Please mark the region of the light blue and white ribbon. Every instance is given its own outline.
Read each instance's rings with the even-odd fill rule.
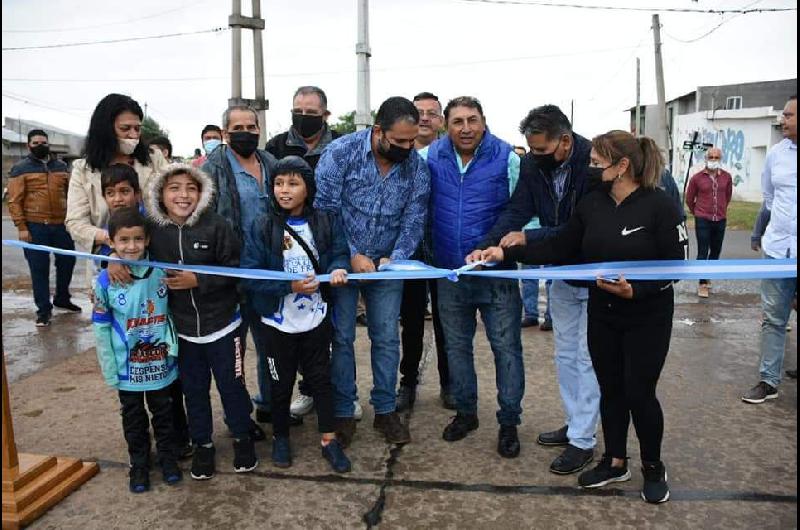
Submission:
[[[629,280],[742,280],[797,278],[797,259],[747,259],[742,260],[674,260],[600,263],[536,268],[519,270],[475,270],[478,265],[488,266],[492,264],[478,263],[464,266],[454,270],[436,268],[414,260],[396,261],[380,267],[378,272],[348,274],[348,278],[354,280],[393,280],[446,278],[456,282],[459,276],[472,276],[507,279],[574,280],[594,281],[597,277],[614,278],[622,276]],[[167,269],[191,271],[200,274],[209,274],[248,279],[287,281],[302,279],[304,275],[264,269],[247,269],[217,266],[180,264],[151,261],[136,261],[102,256],[102,260]],[[77,258],[97,260],[98,256],[90,253],[67,250],[13,240],[3,240],[3,245],[30,250],[73,256]],[[320,282],[330,281],[330,274],[317,276]]]

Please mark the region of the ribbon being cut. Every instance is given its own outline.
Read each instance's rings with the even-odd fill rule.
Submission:
[[[685,280],[709,279],[718,280],[744,280],[790,278],[797,278],[797,259],[745,259],[741,260],[675,260],[597,263],[518,270],[475,270],[481,265],[491,268],[491,264],[478,262],[453,270],[436,268],[414,260],[397,261],[382,266],[378,272],[349,274],[348,278],[352,280],[394,280],[446,278],[457,282],[460,275],[471,275],[498,278],[526,280],[534,279],[547,280],[584,280],[593,281],[598,278],[615,278],[622,276],[629,280],[655,280],[662,279]],[[189,265],[151,261],[134,261],[102,256],[102,261],[111,261],[166,269],[183,270],[201,274],[209,274],[242,278],[284,281],[302,279],[304,275],[271,270]],[[2,240],[6,246],[73,256],[83,259],[98,259],[97,255],[84,252],[67,250],[13,240]],[[316,276],[320,282],[330,281],[330,274]]]

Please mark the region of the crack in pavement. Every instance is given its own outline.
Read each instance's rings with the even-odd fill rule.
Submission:
[[[398,487],[429,491],[474,492],[501,495],[529,495],[548,496],[640,498],[639,490],[626,490],[615,488],[584,490],[574,486],[510,485],[499,485],[482,483],[468,484],[458,482],[402,479],[396,480],[392,478],[394,473],[393,469],[403,446],[396,445],[391,447],[389,456],[386,461],[387,467],[386,473],[383,479],[336,475],[299,475],[256,470],[246,474],[236,473],[232,471],[216,471],[218,475],[244,477],[249,475],[274,480],[287,480],[318,483],[337,483],[380,486],[379,496],[372,509],[364,515],[375,513],[378,518],[374,524],[379,522],[385,506],[385,492],[390,487]],[[756,491],[706,490],[670,490],[670,501],[732,501],[751,502],[798,503],[798,495],[769,493]],[[129,464],[122,462],[88,458],[83,461],[96,461],[102,468],[112,468],[127,469]]]
[[[392,444],[389,449],[389,455],[385,462],[386,470],[384,478],[380,484],[378,496],[373,505],[362,517],[369,530],[380,523],[385,508],[386,492],[389,486],[393,484],[394,468],[402,451],[403,444]]]

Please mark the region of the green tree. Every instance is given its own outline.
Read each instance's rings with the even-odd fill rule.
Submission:
[[[142,140],[146,142],[159,136],[168,137],[168,131],[162,129],[158,122],[150,116],[146,116],[142,122],[141,131]]]
[[[356,131],[355,118],[355,110],[348,113],[337,118],[337,122],[330,126],[334,130],[342,134],[348,134]],[[376,114],[375,110],[371,111],[372,122],[374,123]]]

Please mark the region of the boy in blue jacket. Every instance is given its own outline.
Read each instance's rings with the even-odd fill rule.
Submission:
[[[312,168],[300,157],[290,156],[278,162],[271,180],[271,211],[256,219],[245,243],[241,261],[242,268],[266,269],[305,274],[305,279],[290,281],[244,280],[244,286],[261,318],[260,323],[271,345],[268,360],[271,378],[273,433],[272,461],[276,467],[290,467],[292,459],[289,437],[290,403],[296,373],[299,367],[312,393],[317,410],[322,455],[336,472],[349,472],[352,466],[335,435],[333,402],[329,360],[332,329],[327,285],[322,287],[314,274],[331,273],[331,286],[344,285],[347,281],[349,251],[340,220],[332,214],[313,209],[315,183]]]
[[[111,284],[106,269],[101,272],[94,287],[94,306],[92,318],[97,345],[97,355],[105,383],[118,390],[124,432],[130,458],[130,491],[141,494],[149,489],[150,445],[147,408],[151,414],[157,450],[164,481],[171,485],[182,480],[182,474],[176,463],[170,386],[177,378],[177,342],[168,308],[167,287],[161,282],[165,276],[165,270],[131,264],[132,284]],[[112,248],[120,258],[134,260],[146,259],[149,232],[144,218],[136,208],[122,208],[112,214],[108,224],[108,230]]]

